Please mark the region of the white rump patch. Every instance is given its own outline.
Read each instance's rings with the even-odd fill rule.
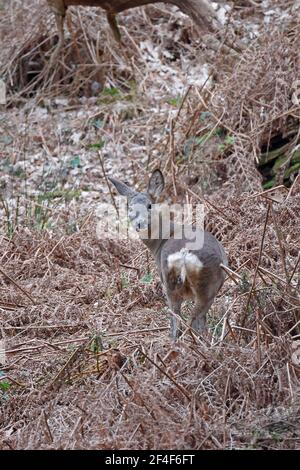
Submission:
[[[184,264],[184,258],[181,252],[182,250],[180,252],[176,252],[168,256],[167,261],[168,268],[169,272],[174,270],[178,277],[179,275],[181,279],[181,282],[184,282],[186,277],[186,272]]]
[[[184,261],[188,271],[189,269],[193,270],[196,270],[200,271],[203,267],[203,263],[201,262],[197,256],[190,252],[187,252],[185,256],[184,257]]]
[[[167,259],[167,265],[169,271],[174,270],[178,276],[180,276],[182,282],[184,282],[187,277],[191,274],[197,273],[203,268],[203,264],[196,255],[186,249],[187,248],[183,248],[179,251],[169,255]]]

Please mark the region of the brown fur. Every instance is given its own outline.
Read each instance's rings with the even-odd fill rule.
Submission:
[[[195,239],[200,240],[193,251],[188,249],[190,240],[183,238],[179,240],[174,238],[175,225],[171,223],[170,235],[166,238],[160,227],[156,227],[156,238],[141,238],[152,253],[155,259],[170,309],[175,315],[171,315],[171,336],[175,339],[179,333],[179,322],[176,316],[181,316],[181,304],[186,299],[194,299],[195,307],[192,314],[191,325],[194,330],[202,333],[206,328],[206,316],[208,311],[225,279],[225,273],[220,265],[227,265],[227,258],[222,246],[212,234],[206,231],[194,232],[200,236]],[[113,178],[109,178],[116,187],[120,194],[128,197],[129,214],[133,212],[132,222],[137,230],[141,233],[148,233],[151,225],[152,201],[162,192],[164,185],[164,180],[160,170],[155,170],[150,179],[147,193],[138,193],[125,184]],[[143,215],[137,214],[134,208],[137,204],[145,208]],[[178,267],[173,266],[171,260],[175,253],[176,260],[178,257]]]

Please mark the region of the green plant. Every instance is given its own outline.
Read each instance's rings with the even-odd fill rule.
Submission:
[[[110,96],[112,97],[117,96],[121,94],[120,90],[117,88],[113,87],[109,88],[107,87],[102,91],[102,95],[105,96]]]
[[[102,119],[98,118],[92,121],[92,123],[93,127],[98,130],[102,128],[103,128],[104,124],[105,121]]]
[[[125,288],[127,288],[129,285],[129,283],[127,275],[122,273],[121,276],[121,285],[122,289]]]
[[[200,120],[203,121],[210,117],[211,115],[212,114],[208,111],[204,111],[202,112],[201,112],[200,116]]]
[[[99,142],[92,144],[88,145],[87,148],[87,149],[92,150],[100,150],[104,147],[105,143],[105,141],[101,139],[100,138]]]
[[[234,144],[235,140],[234,136],[230,135],[227,135],[223,143],[218,146],[219,150],[223,153]]]
[[[103,346],[102,339],[100,334],[96,334],[92,339],[91,343],[90,344],[90,351],[95,354],[97,354],[102,351],[103,351]]]
[[[63,199],[65,203],[66,202],[69,202],[74,199],[78,199],[79,198],[81,194],[81,190],[77,189],[73,190],[69,189],[59,189],[52,191],[48,191],[44,193],[37,196],[36,200],[39,204],[40,203],[44,201],[51,201],[55,199]]]
[[[70,160],[70,165],[73,169],[76,168],[81,167],[81,163],[80,158],[79,156],[75,156],[74,158]]]
[[[0,371],[0,390],[2,392],[7,392],[9,389],[11,385],[10,384],[7,380],[1,380],[1,377],[4,377],[5,375],[6,374],[2,371]]]
[[[141,283],[150,284],[152,282],[153,278],[153,276],[151,272],[149,272],[143,276],[140,280]]]
[[[222,127],[218,127],[216,128],[211,130],[205,133],[201,136],[195,136],[191,137],[185,142],[183,150],[183,154],[188,156],[195,147],[200,147],[207,143],[212,137],[217,136],[221,137],[224,135],[224,131]]]
[[[180,106],[181,102],[181,98],[182,97],[178,96],[174,98],[171,98],[167,99],[167,103],[171,105],[171,106],[178,107]]]
[[[19,221],[19,212],[20,198],[18,195],[16,199],[16,203],[15,207],[12,207],[8,200],[4,198],[2,194],[0,192],[0,206],[2,206],[5,215],[6,231],[8,238],[11,238],[13,235],[15,230],[18,225]]]

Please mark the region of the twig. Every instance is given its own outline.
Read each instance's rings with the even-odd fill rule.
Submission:
[[[9,380],[17,385],[21,387],[25,387],[27,385],[23,383],[21,383],[15,379],[13,378],[8,374],[5,375],[1,376],[0,375],[0,380]]]
[[[284,270],[287,283],[288,281],[288,276],[286,264],[286,256],[282,240],[283,239],[282,234],[282,233],[279,228],[276,217],[274,211],[272,203],[271,202],[271,207],[273,223],[274,223],[275,230],[278,240],[280,251],[282,263]]]
[[[287,202],[293,191],[300,178],[300,174],[299,172],[293,183],[290,189],[286,198],[285,203]]]
[[[257,263],[255,270],[254,275],[247,302],[244,316],[241,322],[241,325],[244,326],[245,321],[246,317],[246,313],[248,310],[251,298],[252,293],[253,293],[256,281],[258,271],[262,255],[263,248],[266,231],[269,216],[270,208],[270,204],[268,204],[267,212],[264,225],[262,237],[260,247],[259,255]]]
[[[29,298],[34,305],[36,305],[36,303],[35,301],[29,293],[13,279],[8,274],[4,272],[2,268],[0,268],[0,271],[3,275],[5,277],[12,283],[22,292]]]
[[[293,278],[295,273],[300,260],[300,254],[299,252],[297,260],[295,264],[295,266],[290,277],[288,281],[289,283],[290,284]]]
[[[80,324],[66,325],[31,325],[19,326],[15,326],[11,325],[1,327],[5,330],[21,330],[40,329],[70,329],[77,328],[81,327],[85,325],[85,323],[78,323]]]
[[[242,280],[242,277],[234,271],[232,270],[227,266],[222,263],[221,262],[220,266],[234,282],[238,285],[239,285],[239,282],[235,279],[238,278],[240,280]]]
[[[68,367],[73,364],[77,357],[83,350],[85,348],[85,344],[82,344],[73,352],[72,353],[66,362],[56,375],[49,385],[48,384],[47,388],[51,388],[57,383],[58,387],[60,384],[60,380],[65,376],[64,372],[67,371]]]
[[[287,372],[289,386],[291,397],[292,401],[294,397],[293,387],[292,386],[290,374],[289,363],[286,364]]]
[[[0,308],[7,310],[12,310],[12,311],[18,308],[23,308],[27,306],[22,304],[17,304],[6,302],[1,301],[0,304]]]
[[[260,266],[258,268],[259,271],[263,271],[262,272],[267,274],[271,277],[272,277],[277,280],[285,284],[289,285],[289,283],[290,282],[286,281],[275,274]]]
[[[46,414],[45,410],[43,410],[43,414],[44,420],[48,434],[50,438],[50,441],[53,442],[54,440],[48,423],[48,418]]]
[[[145,353],[138,347],[139,352],[151,363],[162,373],[176,386],[184,396],[190,400],[191,400],[191,396],[187,390],[179,384],[176,381],[176,380],[156,363]]]
[[[8,350],[5,351],[6,354],[11,354],[18,353],[29,352],[37,350],[45,347],[45,344],[41,344],[41,345],[29,347],[27,348],[23,348]],[[54,347],[60,345],[65,345],[74,343],[88,340],[90,338],[88,337],[82,337],[84,338],[79,338],[71,340],[67,340],[54,343],[49,346]]]
[[[264,196],[278,189],[284,189],[285,191],[289,190],[284,185],[280,185],[263,191],[261,192],[250,195],[242,199],[247,200],[255,198],[262,196]]]
[[[98,153],[100,163],[103,173],[107,186],[108,187],[111,199],[116,211],[118,216],[119,216],[119,213],[118,208],[116,204],[114,196],[112,192],[111,187],[108,180],[103,162],[102,158],[101,153],[99,150]]]
[[[221,214],[221,218],[223,218],[226,222],[230,222],[231,224],[236,225],[236,222],[234,221],[229,217],[219,208],[209,201],[204,197],[203,196],[201,197],[194,192],[189,188],[186,185],[185,187],[186,191],[188,191],[194,197],[202,202],[203,201],[213,208],[214,210],[220,214]]]
[[[133,391],[136,395],[137,394],[144,407],[145,407],[153,419],[156,420],[156,418],[153,412],[148,406],[145,402],[145,401],[141,395],[133,386],[130,381],[126,376],[120,369],[119,371],[120,375],[121,375],[129,386]]]
[[[175,171],[176,164],[175,163],[175,145],[174,126],[174,122],[175,121],[171,120],[171,127],[170,132],[171,136],[170,137],[170,157],[171,155],[170,163],[171,167],[172,181],[173,185],[174,195],[177,196],[176,178]]]
[[[162,327],[158,328],[146,329],[132,330],[121,332],[104,334],[108,337],[120,336],[124,336],[126,337],[128,335],[140,333],[145,333],[161,331],[165,331],[169,329],[168,327]]]
[[[137,272],[139,276],[140,270],[140,269],[133,266],[130,266],[125,264],[119,263],[120,266],[125,268],[128,269],[129,269],[137,271]]]

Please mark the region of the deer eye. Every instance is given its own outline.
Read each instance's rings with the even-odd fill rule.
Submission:
[[[147,206],[147,209],[150,210],[151,210],[152,206],[152,205],[150,202]]]

